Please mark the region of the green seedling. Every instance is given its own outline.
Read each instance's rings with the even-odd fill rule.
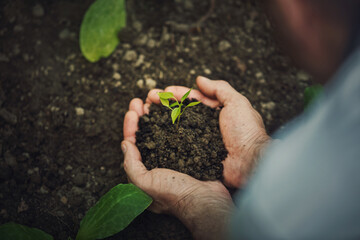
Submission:
[[[199,104],[201,102],[193,102],[189,103],[186,107],[182,108],[184,104],[183,105],[184,100],[188,97],[192,89],[192,87],[188,92],[183,95],[179,104],[178,100],[175,97],[172,92],[161,92],[157,93],[160,98],[161,103],[172,111],[171,113],[172,123],[174,124],[176,120],[177,122],[176,129],[178,129],[181,115],[183,114],[186,108],[194,106]],[[175,101],[175,102],[170,105],[169,100],[170,99],[176,100]]]

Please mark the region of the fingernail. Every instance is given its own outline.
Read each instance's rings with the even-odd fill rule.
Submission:
[[[127,150],[126,144],[124,143],[122,143],[121,146],[122,152],[125,154]]]

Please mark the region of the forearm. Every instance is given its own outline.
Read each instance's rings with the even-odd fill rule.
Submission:
[[[179,211],[175,214],[184,224],[190,231],[195,239],[199,240],[204,239],[208,240],[211,239],[224,239],[234,206],[231,198],[228,193],[215,196],[208,191],[203,194],[190,195],[180,203]]]

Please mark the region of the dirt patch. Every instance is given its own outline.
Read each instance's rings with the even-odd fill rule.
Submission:
[[[187,108],[182,117],[178,128],[171,121],[171,111],[165,107],[151,104],[149,115],[141,117],[139,123],[139,130],[136,134],[137,145],[141,153],[144,164],[148,169],[159,168],[169,168],[189,175],[201,180],[216,180],[222,178],[223,167],[221,161],[226,159],[227,152],[223,143],[218,120],[220,111],[201,104],[194,107]],[[184,106],[189,104],[190,100],[184,100]]]
[[[170,1],[160,0],[129,0],[127,28],[120,34],[120,43],[111,56],[96,63],[86,62],[79,49],[78,35],[82,18],[93,0],[76,1],[64,0],[2,0],[0,4],[0,224],[11,221],[42,229],[58,239],[74,238],[84,214],[105,193],[116,184],[128,182],[122,166],[123,160],[120,145],[123,135],[123,119],[132,98],[138,97],[144,100],[151,87],[164,88],[170,85],[194,86],[196,75],[204,75],[212,79],[225,79],[238,91],[247,97],[264,119],[267,130],[270,134],[302,111],[303,89],[311,83],[311,78],[305,73],[294,67],[289,59],[284,56],[272,37],[270,24],[257,2],[250,0],[231,0],[217,1],[213,13],[203,24],[199,32],[180,32],[165,23],[169,21],[178,23],[191,24],[207,13],[211,1],[197,0]],[[178,220],[172,217],[145,212],[113,239],[191,239],[190,234]]]

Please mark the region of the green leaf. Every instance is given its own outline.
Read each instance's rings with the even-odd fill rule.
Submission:
[[[88,9],[83,19],[80,29],[80,48],[85,58],[91,62],[96,62],[102,57],[108,57],[115,49],[119,42],[118,35],[119,31],[126,26],[126,13],[125,0],[96,0]]]
[[[321,85],[317,84],[306,88],[304,92],[304,107],[305,109],[309,107],[310,105],[317,97],[323,91],[323,87]]]
[[[169,107],[169,100],[167,99],[160,98],[161,103],[165,106]]]
[[[173,109],[171,115],[173,125],[174,124],[176,120],[180,113],[180,109],[181,111],[180,107]]]
[[[190,93],[192,89],[192,87],[188,92],[183,95],[181,99],[181,103],[187,98]]]
[[[113,188],[100,199],[85,215],[80,224],[80,228],[75,240],[88,240],[101,239],[115,234],[119,232],[129,225],[135,218],[147,208],[148,208],[152,201],[151,197],[150,197],[139,188],[132,184],[119,184]]]
[[[53,240],[52,236],[36,228],[31,228],[20,224],[12,223],[14,222],[10,222],[0,226],[0,239],[13,240]]]
[[[197,105],[201,103],[200,101],[196,102],[193,102],[189,103],[186,107],[196,106]]]
[[[178,102],[174,102],[174,103],[170,105],[170,107],[179,106],[179,103]]]
[[[162,99],[166,99],[175,98],[172,92],[159,92],[157,93],[161,100],[162,97]]]

